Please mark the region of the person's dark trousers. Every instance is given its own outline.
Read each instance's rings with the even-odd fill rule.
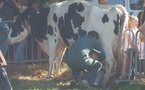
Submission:
[[[5,68],[0,68],[0,85],[2,89],[3,90],[13,90],[10,82],[6,71]],[[2,52],[3,56],[7,55],[6,54],[6,53],[8,46],[6,41],[5,44],[4,42],[0,49]]]
[[[3,90],[13,90],[10,82],[6,71],[5,68],[0,68],[0,85],[2,89]]]
[[[71,81],[69,87],[70,88],[75,88],[77,85],[78,81],[77,81],[79,74],[80,76],[81,70],[76,70],[72,69],[72,76]]]
[[[98,73],[102,66],[103,65],[99,62],[95,63],[94,65],[87,68],[86,68],[88,72],[84,79],[85,80],[89,82],[90,83],[95,83],[95,81],[97,78]]]
[[[76,70],[72,69],[72,80],[75,80],[77,83],[78,76],[80,75],[81,71],[82,70]]]

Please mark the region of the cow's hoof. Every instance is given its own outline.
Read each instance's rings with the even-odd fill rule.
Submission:
[[[50,80],[53,79],[53,75],[49,76],[46,76],[46,80]]]

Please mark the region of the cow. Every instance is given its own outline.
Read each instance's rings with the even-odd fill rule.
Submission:
[[[70,48],[74,41],[79,38],[84,36],[85,35],[90,31],[94,31],[98,32],[99,36],[99,40],[102,45],[104,51],[106,56],[106,74],[104,80],[104,84],[105,86],[107,80],[108,80],[111,70],[112,63],[114,59],[112,48],[114,42],[117,41],[116,44],[117,47],[115,48],[118,52],[122,48],[119,48],[121,44],[121,36],[124,30],[127,23],[128,14],[125,8],[121,5],[116,5],[110,6],[103,8],[104,9],[98,7],[100,6],[87,1],[81,0],[67,0],[69,1],[65,1],[57,3],[52,4],[44,9],[44,11],[40,13],[38,17],[33,17],[31,16],[30,20],[32,32],[32,34],[36,40],[39,44],[42,50],[49,55],[49,72],[47,75],[48,79],[53,77],[53,72],[54,62],[56,62],[57,69],[58,71],[60,66],[60,62],[64,53],[65,48]],[[11,37],[11,34],[9,34],[9,38],[8,39],[10,40],[15,37]]]
[[[15,21],[14,21],[12,25],[10,25],[10,28],[8,36],[8,43],[13,44],[20,41],[24,40],[28,35],[28,32],[23,23],[23,20],[25,19],[19,18]],[[25,18],[26,18],[26,17],[25,16]]]

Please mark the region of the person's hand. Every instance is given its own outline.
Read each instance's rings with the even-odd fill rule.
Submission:
[[[10,46],[12,44],[11,40],[7,40],[7,42]]]
[[[94,53],[93,52],[90,56],[92,59],[99,60],[98,56]]]
[[[0,62],[0,68],[6,65],[4,65],[4,64]]]

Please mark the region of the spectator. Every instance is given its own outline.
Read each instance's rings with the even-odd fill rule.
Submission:
[[[5,57],[8,46],[6,39],[7,41],[8,29],[7,23],[6,25],[2,20],[2,18],[0,18],[0,49],[2,52],[4,56]],[[4,67],[3,67],[1,68],[0,69],[0,85],[2,89],[3,90],[13,90],[10,82],[6,71]]]
[[[39,5],[41,4],[40,0],[28,0],[29,13],[31,16],[39,14],[39,13],[42,9],[43,8]]]
[[[134,35],[134,38],[132,34],[132,33],[129,32],[131,31],[127,32],[126,37],[128,44],[128,45],[125,50],[127,55],[128,55],[127,59],[126,60],[126,73],[130,72],[127,70],[129,70],[130,60],[129,58],[131,53],[130,52],[131,48],[135,48],[138,49],[139,45],[139,41],[138,43],[139,39],[140,38],[136,37],[136,34],[138,30],[137,28],[138,24],[138,18],[136,16],[132,15],[129,17],[128,24],[128,28],[131,29]],[[133,46],[135,45],[135,41],[136,39],[135,38],[137,38],[137,46]]]
[[[103,65],[99,62],[104,62],[105,58],[105,55],[102,48],[100,44],[97,40],[98,40],[98,34],[94,31],[90,31],[88,34],[88,36],[83,36],[85,37],[80,38],[77,40],[75,42],[72,46],[68,52],[67,58],[66,60],[67,64],[72,70],[72,77],[70,87],[76,86],[74,85],[77,83],[77,79],[81,71],[84,71],[86,69],[88,72],[84,79],[85,80],[82,80],[81,84],[86,86],[90,88],[92,86],[90,85],[96,86],[99,84],[95,82],[97,77],[98,73],[100,70],[102,66]],[[90,57],[90,52],[93,50],[95,53],[97,57],[98,55],[99,61]]]
[[[144,38],[144,34],[143,36],[145,28],[145,0],[143,0],[143,4],[142,8],[144,9],[143,11],[139,12],[138,16],[137,16],[139,20],[138,21],[138,29],[143,30],[143,33],[143,34],[140,34],[140,48],[142,49],[139,49],[140,54],[139,57],[140,61],[139,59],[140,62],[139,63],[140,68],[138,69],[142,69],[138,71],[140,72],[144,72],[144,76],[145,74],[145,53],[144,49],[145,51],[144,47],[145,49]]]
[[[140,45],[139,49],[138,49],[140,54],[139,57],[139,63],[138,61],[139,65],[138,63],[139,69],[139,74],[142,74],[140,75],[144,74],[145,76],[145,43],[144,45],[145,41],[145,37],[141,32],[139,39],[140,37]]]
[[[25,51],[26,44],[27,40],[25,39],[19,42],[15,43],[15,48],[16,48],[14,56],[14,62],[17,61],[19,61],[26,60]],[[16,11],[16,15],[17,17],[16,20],[19,16],[20,18],[22,13],[23,15],[23,12],[29,7],[27,7],[25,2],[22,1],[24,0],[11,0],[13,1],[15,5],[17,10]],[[24,63],[20,63],[23,65],[27,64],[23,62]],[[25,18],[23,22],[25,22],[26,19]]]
[[[138,16],[137,16],[139,20],[138,21],[138,29],[142,29],[143,25],[145,25],[144,20],[145,22],[145,0],[144,0],[143,5],[144,6],[142,6],[144,10],[138,13]]]
[[[10,26],[12,22],[12,21],[14,18],[14,2],[13,4],[12,0],[0,0],[0,17],[3,18],[4,21],[8,21],[9,22],[8,25]]]
[[[29,3],[28,14],[29,16],[30,14],[30,26],[32,34],[28,37],[32,37],[32,40],[34,40],[34,44],[33,45],[28,45],[31,51],[28,52],[28,53],[32,51],[33,50],[34,50],[33,53],[34,51],[34,55],[35,57],[33,58],[40,58],[38,59],[42,58],[43,54],[44,54],[41,49],[38,48],[40,48],[38,44],[34,39],[39,37],[36,36],[44,37],[39,34],[41,33],[33,33],[33,30],[35,30],[35,32],[39,32],[44,29],[43,27],[45,26],[43,22],[47,22],[46,18],[44,19],[43,20],[44,16],[40,16],[43,15],[41,13],[44,9],[41,5],[41,0],[29,0],[28,5]],[[41,24],[39,23],[42,22]],[[40,53],[35,53],[38,52]],[[28,42],[30,42],[29,40]],[[33,46],[31,47],[29,46]],[[35,48],[33,49],[31,48]]]

